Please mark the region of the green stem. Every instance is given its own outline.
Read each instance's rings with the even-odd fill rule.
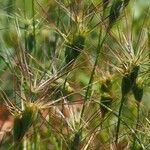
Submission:
[[[24,38],[25,42],[25,50],[27,50],[27,25],[25,24],[24,28],[25,28],[24,32],[24,36],[25,40]],[[26,20],[26,4],[25,0],[24,1],[24,16]]]
[[[34,50],[36,53],[36,34],[35,21],[35,4],[34,0],[32,0],[32,15],[33,21],[32,26],[33,24],[33,29],[34,43]]]
[[[121,99],[121,103],[119,108],[118,117],[117,125],[116,130],[116,137],[115,144],[117,145],[118,144],[118,140],[120,127],[121,119],[120,121],[121,116],[124,103],[127,97],[127,95],[123,95]]]
[[[139,127],[139,123],[140,119],[139,120],[140,114],[140,103],[138,103],[137,106],[137,120],[135,129],[135,133],[137,136],[137,131]],[[131,150],[133,150],[137,147],[134,146],[136,146],[136,142],[137,138],[136,140],[135,134],[134,137],[133,144]]]
[[[33,135],[34,148],[32,149],[37,150],[37,135],[36,126],[34,122],[33,125],[33,129],[34,137]]]
[[[25,108],[23,99],[25,99],[24,91],[23,88],[24,78],[22,73],[21,72],[21,77],[20,90],[21,98],[24,98],[22,99],[21,100],[21,109],[23,112]],[[22,143],[23,141],[22,145],[23,143],[23,147],[22,150],[26,150],[27,144],[27,140],[26,135],[23,140]],[[19,149],[20,149],[20,148],[19,147]]]
[[[97,50],[96,57],[93,68],[91,74],[90,79],[88,84],[87,89],[85,94],[83,107],[81,112],[80,121],[80,123],[83,116],[85,108],[85,102],[87,101],[89,94],[89,92],[92,86],[91,84],[92,84],[93,79],[95,72],[96,67],[99,59],[100,53],[100,51],[102,47],[104,42],[105,42],[107,36],[107,32],[101,42],[100,41],[101,37],[100,34],[101,36],[101,32],[100,30],[99,39]]]
[[[100,104],[107,109],[109,110],[107,111],[109,111],[113,114],[118,118],[119,118],[122,123],[132,132],[132,135],[133,133],[137,141],[140,145],[142,149],[146,149],[145,148],[143,144],[138,137],[135,132],[128,124],[129,123],[125,123],[127,122],[125,121],[120,117],[119,117],[118,113],[114,112],[113,110],[106,106],[101,103],[98,104]]]

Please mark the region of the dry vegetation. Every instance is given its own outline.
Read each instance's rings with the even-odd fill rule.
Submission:
[[[4,150],[8,149],[37,150],[150,150],[150,86],[150,47],[149,14],[150,0],[132,0],[4,0],[0,0],[0,149]]]

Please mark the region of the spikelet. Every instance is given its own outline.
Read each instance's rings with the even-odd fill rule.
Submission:
[[[122,82],[121,86],[122,92],[122,96],[124,96],[128,94],[131,90],[135,83],[137,78],[139,69],[141,67],[138,66],[137,66],[133,67],[133,68],[130,73],[129,73],[122,78]]]
[[[130,81],[130,76],[129,75],[125,75],[122,79],[121,88],[122,92],[122,96],[123,96],[127,95],[130,91],[132,87],[131,80]]]
[[[110,107],[113,101],[113,99],[110,95],[106,94],[103,94],[101,97],[101,102],[100,100],[101,104],[102,104],[104,104],[102,105],[101,105],[100,106],[101,111],[102,115],[102,117],[104,117],[108,111],[108,109],[107,108],[103,106],[104,105],[106,105],[104,106]]]
[[[79,146],[81,141],[81,134],[82,133],[78,132],[76,133],[75,134],[73,140],[71,142],[70,146],[70,150],[79,150]]]
[[[112,85],[111,80],[110,79],[106,79],[106,81],[102,83],[101,88],[101,92],[106,92],[107,93],[111,91]]]
[[[16,115],[14,118],[14,124],[13,131],[14,141],[15,143],[20,141],[20,137],[22,136],[22,123],[19,115]]]
[[[21,121],[22,119],[22,128],[24,135],[28,129],[29,129],[32,124],[34,120],[34,114],[35,116],[34,112],[35,114],[34,110],[35,111],[33,107],[26,106],[26,108],[24,112],[23,110]]]
[[[140,66],[134,66],[130,74],[130,79],[133,85],[133,82],[134,84],[138,76],[138,71],[139,73]]]
[[[34,105],[32,106],[28,105],[30,106],[26,106],[24,111],[23,111],[21,115],[16,115],[14,121],[13,133],[14,137],[14,142],[20,142],[31,126],[35,120],[37,116],[37,110]]]
[[[104,117],[108,111],[106,107],[104,106],[110,107],[113,101],[113,99],[111,95],[112,86],[112,82],[111,82],[110,78],[108,78],[105,80],[104,81],[101,86],[101,93],[102,93],[100,101],[101,105],[100,103],[100,108],[102,115],[102,117]]]
[[[35,41],[35,39],[33,33],[29,33],[28,37],[27,38],[28,49],[29,53],[31,53],[34,47]]]
[[[114,0],[114,1],[111,7],[109,15],[109,21],[108,30],[110,30],[119,17],[122,11],[126,6],[127,8],[127,4],[128,5],[130,0]]]
[[[85,38],[84,36],[80,35],[79,35],[74,38],[72,43],[67,44],[65,51],[65,60],[67,64],[71,61],[75,61],[78,56],[84,48]]]
[[[135,100],[140,103],[142,101],[143,95],[143,87],[137,83],[133,86],[132,90]]]
[[[122,6],[123,5],[123,1],[119,0],[114,0],[114,1],[111,7],[109,15],[109,22],[108,29],[111,29],[114,24],[117,20],[120,15]]]

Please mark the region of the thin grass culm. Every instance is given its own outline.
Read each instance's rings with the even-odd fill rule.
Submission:
[[[126,75],[122,78],[122,82],[121,86],[122,94],[121,103],[119,108],[118,117],[119,115],[116,129],[116,138],[115,142],[117,146],[118,140],[119,131],[120,125],[120,119],[122,110],[124,103],[127,99],[129,93],[132,89],[135,83],[137,76],[138,76],[139,66],[135,66],[135,68],[134,66],[130,73]]]

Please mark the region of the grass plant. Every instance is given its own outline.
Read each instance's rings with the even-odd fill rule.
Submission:
[[[150,1],[144,2],[141,0],[82,0],[7,0],[4,1],[0,0],[0,105],[0,143],[0,149],[37,150],[150,150],[150,115],[150,100],[150,47],[149,14]],[[6,114],[5,118],[2,114]]]

